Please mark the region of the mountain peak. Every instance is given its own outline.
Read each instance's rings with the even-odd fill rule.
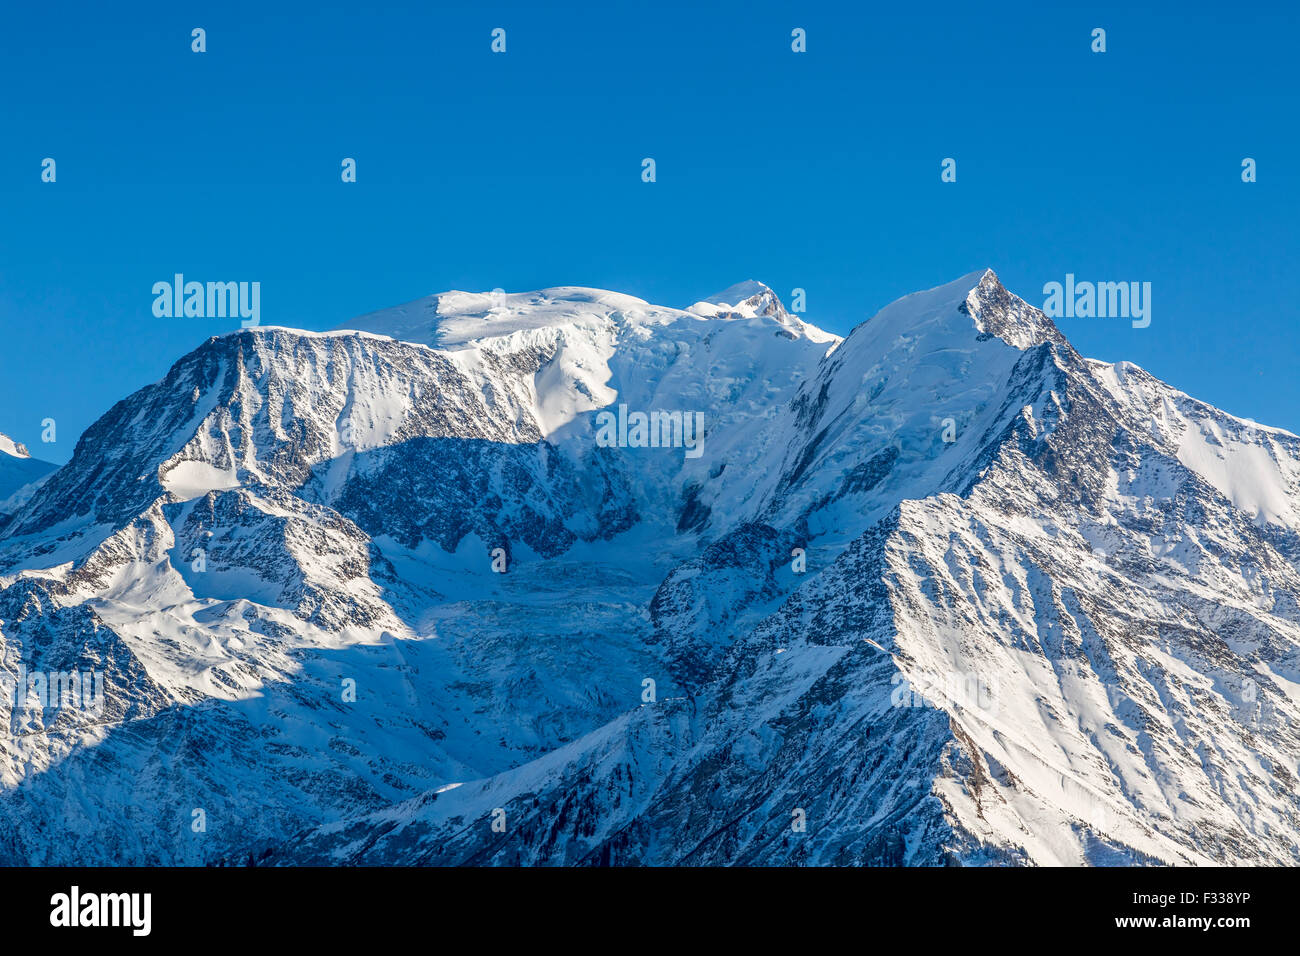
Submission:
[[[0,524],[4,515],[12,513],[31,496],[38,484],[55,469],[56,465],[33,458],[25,446],[4,434],[0,434]]]
[[[0,433],[0,454],[4,454],[14,458],[29,459],[31,456],[27,448],[22,444],[13,440],[6,435]]]
[[[756,280],[748,279],[733,285],[692,305],[689,311],[699,315],[723,317],[730,316],[751,318],[761,316],[767,316],[779,319],[790,317],[779,297],[769,286]]]
[[[992,269],[988,268],[958,280],[962,284],[975,280],[958,310],[971,317],[980,332],[995,335],[1015,347],[1023,350],[1050,341],[1065,345],[1065,338],[1046,314],[1008,291]]]
[[[694,305],[688,310],[654,305],[640,298],[608,290],[574,286],[553,287],[522,293],[448,291],[355,318],[335,327],[334,331],[362,331],[438,348],[454,350],[513,336],[528,341],[550,338],[559,330],[583,329],[586,335],[604,336],[606,330],[631,326],[647,329],[670,326],[687,316],[706,319],[770,319],[777,323],[788,337],[803,338],[819,344],[839,341],[839,337],[793,317],[768,285],[749,279]]]
[[[766,293],[776,298],[775,294],[771,288],[758,280],[750,279],[735,284],[702,301],[714,304],[736,305],[756,296],[762,296]]]
[[[838,337],[826,332],[802,320],[788,312],[777,294],[767,285],[757,280],[748,278],[690,306],[688,311],[695,315],[707,318],[736,318],[741,319],[768,318],[773,320],[791,335],[805,337],[816,342],[838,341]]]

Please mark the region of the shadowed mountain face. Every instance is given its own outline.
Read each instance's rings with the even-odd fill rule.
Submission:
[[[0,522],[0,679],[21,689],[0,696],[0,863],[192,863],[255,859],[286,864],[1099,864],[1300,862],[1300,438],[1205,406],[1132,367],[1082,359],[1048,318],[983,271],[895,302],[841,340],[792,315],[769,288],[749,280],[680,312],[598,289],[562,288],[518,295],[447,293],[362,318],[333,333],[258,328],[212,339],[176,363],[165,379],[119,402],[81,438],[71,462],[15,498]],[[703,422],[693,445],[682,423]]]

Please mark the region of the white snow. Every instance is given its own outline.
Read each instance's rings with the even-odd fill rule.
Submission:
[[[4,434],[0,434],[0,454],[6,455],[16,458],[26,459],[31,457],[26,448]]]
[[[230,490],[239,487],[239,481],[232,471],[219,469],[205,462],[194,460],[183,460],[174,464],[159,476],[164,487],[179,500],[186,501],[200,497],[212,491]]]
[[[1146,422],[1149,436],[1172,453],[1183,465],[1200,476],[1239,508],[1261,521],[1300,530],[1300,508],[1296,507],[1300,489],[1300,437],[1283,429],[1273,428],[1223,412],[1165,384],[1130,362],[1108,363],[1090,360],[1088,366],[1098,381],[1139,420]]]

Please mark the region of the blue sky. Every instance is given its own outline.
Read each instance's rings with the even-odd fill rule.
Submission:
[[[594,285],[681,307],[747,277],[807,292],[807,319],[842,334],[896,297],[992,265],[1011,290],[1040,305],[1044,283],[1065,278],[1152,282],[1152,325],[1134,330],[1125,319],[1059,319],[1060,326],[1084,355],[1133,361],[1185,391],[1241,415],[1300,432],[1298,238],[1296,16],[1286,5],[1187,3],[1135,10],[1132,5],[750,3],[421,4],[370,11],[365,4],[6,4],[0,22],[0,323],[0,431],[26,442],[37,456],[64,462],[85,426],[208,337],[234,327],[231,320],[153,317],[151,285],[182,271],[189,279],[261,282],[262,323],[328,329],[353,316],[442,290]],[[358,183],[340,182],[342,157],[357,158]],[[58,443],[41,445],[41,421],[56,418]],[[940,182],[942,158],[957,158],[957,183]],[[1258,160],[1258,183],[1241,183],[1241,160]],[[190,52],[191,28],[207,30],[207,53]],[[492,28],[507,29],[507,53],[490,52]],[[1107,53],[1090,52],[1092,28],[1107,29]],[[56,158],[57,183],[40,182],[41,159]],[[641,182],[641,158],[656,158],[657,183]],[[793,28],[806,29],[808,53],[790,51]]]

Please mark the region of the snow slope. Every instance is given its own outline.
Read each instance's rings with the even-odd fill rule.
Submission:
[[[0,433],[0,523],[30,497],[38,483],[56,468],[52,464],[32,458],[26,447]]]

